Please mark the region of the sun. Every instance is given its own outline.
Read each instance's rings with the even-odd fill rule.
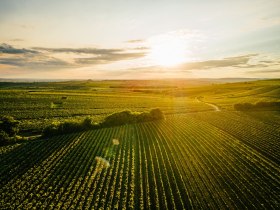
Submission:
[[[186,54],[185,43],[181,40],[178,38],[174,37],[170,38],[166,39],[158,40],[150,43],[150,50],[149,57],[152,61],[154,64],[162,66],[174,66],[183,63],[186,59]]]

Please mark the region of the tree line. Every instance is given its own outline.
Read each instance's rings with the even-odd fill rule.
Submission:
[[[56,135],[76,132],[88,130],[92,129],[96,129],[109,127],[118,126],[126,124],[130,124],[157,120],[164,119],[164,115],[162,111],[160,109],[156,108],[157,109],[152,109],[148,112],[135,112],[127,111],[118,112],[108,115],[103,121],[99,122],[93,122],[91,118],[87,117],[82,121],[77,121],[73,120],[69,121],[61,122],[56,121],[52,123],[43,130],[43,136],[48,137]]]
[[[238,111],[242,111],[257,110],[280,110],[280,102],[258,102],[254,104],[250,103],[240,103],[234,104],[234,109]]]

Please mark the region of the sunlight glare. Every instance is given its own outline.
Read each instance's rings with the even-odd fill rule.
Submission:
[[[185,42],[178,37],[170,36],[168,37],[162,38],[158,40],[154,40],[150,42],[151,50],[149,56],[149,57],[156,65],[167,66],[172,66],[183,63],[186,59],[186,55]]]

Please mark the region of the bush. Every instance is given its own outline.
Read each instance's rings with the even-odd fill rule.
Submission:
[[[8,142],[9,141],[9,137],[7,133],[2,130],[0,130],[0,145],[2,145]]]
[[[43,130],[43,136],[52,136],[60,134],[64,134],[69,133],[81,131],[83,130],[83,124],[75,121],[66,121],[64,122],[54,122],[52,123]]]
[[[9,116],[1,116],[0,119],[0,140],[1,144],[6,143],[11,140],[12,140],[13,137],[15,137],[19,130],[19,122],[14,119],[13,117]]]
[[[60,123],[58,122],[52,122],[52,123],[43,129],[43,131],[42,135],[45,136],[53,136],[58,134],[58,127]]]
[[[234,109],[240,111],[258,110],[279,110],[280,108],[280,102],[259,102],[255,104],[247,103],[242,103],[234,104]]]
[[[88,117],[84,119],[82,123],[82,127],[86,129],[89,129],[93,127],[93,122],[91,118]]]
[[[137,112],[125,111],[114,113],[106,117],[103,122],[99,123],[93,123],[91,118],[87,117],[81,122],[76,121],[54,122],[48,126],[43,130],[43,136],[49,137],[51,136],[75,132],[101,128],[108,127],[117,126],[127,124],[137,123],[142,122],[146,122],[155,120],[164,119],[164,115],[160,109],[153,109],[149,112],[145,112],[139,113]]]
[[[259,102],[255,104],[255,107],[258,108],[270,108],[268,107],[273,108],[280,108],[280,102]]]
[[[123,112],[114,113],[106,117],[102,123],[101,124],[102,127],[114,126],[137,122],[135,115],[129,111],[121,111]]]
[[[58,133],[66,133],[77,132],[81,130],[82,130],[82,124],[78,122],[72,121],[66,121],[66,122],[59,124],[58,129]]]
[[[7,133],[8,136],[11,137],[15,136],[18,133],[19,129],[19,122],[14,119],[13,117],[9,116],[4,116],[0,117],[0,130],[1,130]]]
[[[153,121],[154,120],[164,119],[164,115],[162,111],[158,108],[154,109],[153,108],[150,112],[150,115]]]
[[[141,113],[128,111],[124,111],[116,113],[114,113],[105,118],[103,122],[100,124],[102,128],[103,127],[116,126],[125,124],[129,124],[142,122],[146,122],[156,120],[164,119],[164,115],[161,110],[157,108],[158,109],[153,109],[149,112],[143,112]]]
[[[151,121],[152,119],[152,118],[149,112],[143,112],[139,114],[135,117],[137,117],[137,121],[138,123],[142,122]]]

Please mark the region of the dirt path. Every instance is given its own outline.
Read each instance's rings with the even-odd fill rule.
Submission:
[[[214,108],[214,111],[221,111],[221,110],[217,105],[205,102],[202,102]]]
[[[197,101],[201,102],[210,106],[215,110],[213,111],[221,111],[221,109],[216,105],[211,103],[205,102],[200,99],[197,98],[196,97]]]

